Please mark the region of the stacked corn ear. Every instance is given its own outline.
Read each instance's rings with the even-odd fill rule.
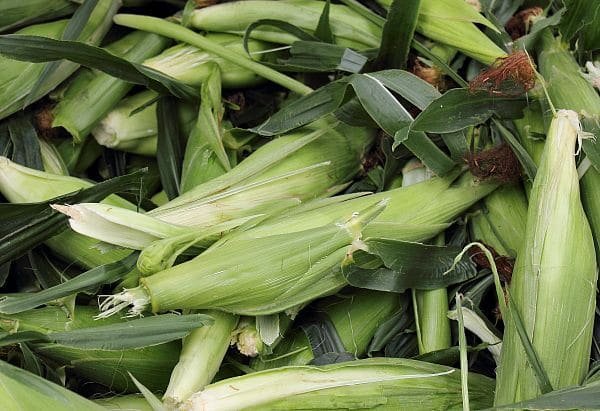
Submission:
[[[156,114],[156,104],[151,104],[141,110],[137,110],[156,98],[157,94],[151,91],[145,91],[124,99],[117,104],[106,105],[111,108],[91,131],[99,144],[115,149],[151,156],[156,154],[158,128]],[[143,64],[190,85],[197,86],[201,85],[212,71],[212,66],[216,64],[222,74],[221,79],[223,87],[230,88],[249,87],[260,83],[262,79],[252,72],[231,63],[210,53],[185,44],[178,44],[153,57],[146,59]],[[212,33],[205,37],[231,51],[244,52],[242,38],[235,35],[220,33]],[[178,109],[184,134],[190,134],[197,112],[190,104],[180,103]],[[267,43],[251,39],[248,43],[249,52],[257,54],[256,59],[260,59],[263,51],[269,47]],[[135,48],[131,51],[140,56],[142,50],[146,51],[147,47]]]
[[[176,365],[181,346],[179,341],[172,342],[144,348],[115,351],[97,350],[89,350],[64,346],[56,343],[38,342],[31,342],[30,346],[35,353],[57,365],[71,367],[73,372],[84,378],[104,385],[117,392],[136,392],[137,389],[127,374],[129,372],[151,390],[164,390],[168,383],[170,370]],[[0,327],[5,331],[11,332],[24,331],[35,331],[44,333],[80,329],[88,327],[119,323],[123,321],[117,317],[105,320],[97,321],[93,317],[98,313],[95,307],[77,306],[70,317],[63,308],[55,306],[47,306],[42,308],[30,310],[17,314],[0,314]]]
[[[221,70],[224,88],[240,88],[249,87],[260,83],[264,80],[254,73],[247,70],[211,53],[186,44],[179,44],[169,48],[156,56],[147,59],[142,63],[148,67],[152,68],[190,85],[199,86],[210,73],[209,63],[217,64]],[[246,53],[241,36],[223,33],[207,33],[206,38],[229,50],[240,53]],[[251,39],[247,43],[248,50],[255,60],[262,60],[263,53],[271,47],[269,43],[257,40]]]
[[[529,203],[525,238],[517,258],[508,297],[513,308],[522,320],[529,339],[554,389],[580,384],[587,373],[591,344],[595,304],[597,271],[593,237],[579,197],[579,184],[574,155],[580,130],[578,115],[574,111],[559,110],[552,121],[539,167],[534,182]],[[541,392],[533,369],[517,332],[514,313],[505,318],[506,324],[496,390],[496,404],[501,405],[538,397]],[[568,248],[569,243],[577,246]]]
[[[470,225],[471,237],[475,240],[490,246],[500,255],[515,258],[520,249],[525,235],[524,230],[527,217],[527,200],[522,188],[515,184],[500,187],[482,200],[482,209],[470,219]]]
[[[291,22],[295,25],[310,32],[314,31],[323,11],[324,2],[312,0],[286,0],[277,2],[258,0],[225,3],[199,9],[194,11],[191,17],[191,24],[194,28],[211,32],[221,32],[243,34],[247,27],[256,20],[265,19],[273,19]],[[361,49],[379,47],[381,32],[381,27],[356,13],[346,6],[333,3],[330,7],[330,25],[336,44]],[[267,26],[263,26],[252,31],[251,38],[277,43],[290,44],[297,40],[295,36]]]
[[[0,18],[0,33],[14,28],[39,22],[51,20],[69,15],[75,11],[77,5],[73,2],[68,0],[24,0],[17,2],[10,0],[0,0],[0,8],[3,12]]]
[[[154,100],[158,95],[152,91],[144,91],[128,97],[117,103],[113,108],[91,131],[95,139],[100,145],[113,149],[149,156],[156,156],[158,125],[156,115],[156,102],[141,110],[137,111],[137,109]],[[191,129],[195,118],[196,111],[192,105],[183,102],[177,104],[177,111],[182,129],[186,135]]]
[[[399,410],[409,410],[420,409],[426,404],[427,409],[462,409],[460,371],[449,367],[406,359],[388,358],[373,358],[323,366],[292,366],[263,371],[220,381],[193,395],[182,410],[234,410],[242,408],[255,410],[262,409],[280,410],[301,409],[348,409],[383,408]],[[470,404],[478,409],[490,407],[494,381],[479,374],[469,374],[468,379]]]
[[[125,291],[108,299],[104,307],[105,315],[110,315],[123,308],[124,302],[132,305],[130,314],[135,315],[149,308],[154,312],[173,309],[218,309],[243,315],[265,315],[279,312],[335,292],[347,284],[341,270],[343,265],[351,263],[352,252],[357,249],[369,249],[362,239],[373,237],[412,241],[422,241],[434,236],[443,230],[463,211],[497,187],[494,183],[475,183],[470,175],[464,175],[450,187],[455,178],[435,178],[413,186],[344,201],[334,200],[328,205],[309,209],[303,213],[296,209],[248,230],[235,233],[219,242],[194,259],[140,280],[140,287]],[[229,261],[228,267],[222,268],[221,261]],[[181,289],[181,284],[187,284],[186,289]]]
[[[109,243],[119,243],[124,237],[141,241],[141,247],[149,246],[149,234],[156,236],[156,230],[152,226],[162,227],[169,223],[180,228],[201,230],[214,229],[220,224],[236,226],[253,217],[272,214],[316,197],[330,196],[342,189],[361,168],[361,162],[374,137],[372,130],[341,125],[335,128],[307,129],[280,137],[264,145],[230,171],[205,183],[192,188],[178,197],[144,215],[101,205],[79,204],[72,207],[72,226],[76,231]],[[153,223],[149,220],[162,220],[160,224]],[[101,225],[101,220],[107,223]]]
[[[29,96],[43,70],[46,64],[17,62],[0,56],[0,66],[12,66],[9,70],[11,78],[3,78],[0,105],[0,118],[5,118],[23,108],[24,103],[28,100],[32,102],[44,96],[61,83],[77,70],[78,65],[68,61],[61,61],[50,77],[45,80],[43,86],[36,89],[35,95]],[[120,1],[104,1],[97,4],[91,14],[86,25],[76,40],[95,45],[98,45],[112,24],[112,18],[121,5]],[[66,26],[66,21],[58,21],[29,27],[18,32],[20,34],[35,34],[48,37],[59,38]]]
[[[13,203],[27,203],[44,201],[91,186],[93,184],[79,178],[49,173],[28,168],[15,163],[4,157],[0,157],[0,191],[5,198]],[[103,253],[95,248],[97,241],[70,231],[66,231],[47,240],[47,245],[68,262],[75,262],[83,267],[90,268],[119,260],[126,256],[130,252],[123,250],[113,250]],[[133,210],[137,207],[115,195],[111,195],[104,200],[108,204]]]
[[[338,349],[342,348],[345,352],[350,354],[349,358],[363,358],[375,332],[382,323],[389,319],[401,308],[406,309],[406,305],[402,306],[402,300],[397,294],[366,290],[358,290],[339,296],[332,296],[319,301],[311,308],[306,308],[308,320],[300,328],[296,327],[284,336],[280,342],[274,347],[272,354],[258,356],[251,361],[250,366],[257,371],[293,365],[308,365],[315,359],[314,346],[325,349],[323,341],[310,341],[304,329],[311,324],[312,319],[318,321],[322,320],[343,347],[334,347]]]
[[[546,81],[546,85],[549,96],[554,106],[559,109],[575,110],[581,117],[584,124],[595,124],[596,130],[600,121],[600,97],[594,88],[581,75],[581,69],[574,58],[559,39],[553,37],[550,32],[544,32],[542,39],[542,47],[539,54],[539,65],[540,72]],[[581,187],[582,199],[596,242],[596,249],[600,251],[600,246],[597,242],[600,238],[600,173],[593,165],[585,173],[581,179]]]
[[[75,143],[81,143],[95,126],[128,92],[134,85],[104,73],[94,73],[90,76],[86,73],[77,76],[73,79],[56,107],[52,110],[53,120],[52,127],[64,127],[73,136]],[[106,47],[108,51],[131,62],[138,63],[142,62],[145,58],[156,55],[168,45],[169,40],[154,34],[136,31],[123,37]]]

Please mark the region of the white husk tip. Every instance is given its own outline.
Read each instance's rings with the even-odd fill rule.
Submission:
[[[600,90],[600,61],[593,62],[589,61],[585,63],[585,67],[589,73],[581,73],[582,76],[594,87]]]
[[[125,318],[141,316],[146,309],[150,302],[148,297],[144,290],[139,287],[131,289],[125,289],[121,292],[117,294],[108,296],[106,295],[99,296],[99,299],[104,298],[104,300],[99,303],[100,312],[94,319],[100,319],[107,318],[129,307],[129,309]]]
[[[84,216],[83,215],[80,210],[78,210],[76,206],[66,205],[55,204],[51,204],[51,208],[61,213],[66,215],[71,218],[74,219],[82,218]]]

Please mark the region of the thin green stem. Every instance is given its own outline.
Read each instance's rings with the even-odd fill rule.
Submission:
[[[260,76],[301,95],[307,95],[313,91],[311,88],[296,80],[288,76],[252,60],[245,56],[236,52],[229,50],[222,46],[191,30],[177,24],[159,18],[128,14],[119,14],[114,17],[114,22],[120,25],[140,30],[151,32],[183,42],[205,50],[237,65],[255,73]]]

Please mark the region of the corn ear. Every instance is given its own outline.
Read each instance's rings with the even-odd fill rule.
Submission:
[[[547,83],[546,85],[549,96],[555,107],[573,110],[582,115],[585,121],[600,122],[600,97],[594,89],[580,74],[580,68],[574,58],[560,41],[552,36],[551,32],[545,32],[542,37],[542,47],[538,57],[540,71]],[[595,238],[597,255],[600,255],[600,203],[600,197],[598,189],[600,178],[600,172],[594,167],[590,167],[580,180],[582,199]]]
[[[309,0],[291,0],[277,1],[251,0],[225,3],[199,9],[194,11],[191,18],[191,24],[193,28],[214,32],[224,32],[242,34],[250,24],[259,19],[273,19],[287,21],[312,33],[316,28],[325,3],[321,1]],[[336,44],[361,49],[378,47],[380,42],[381,28],[367,19],[357,14],[344,5],[331,4],[329,17],[331,28]],[[298,39],[294,36],[280,31],[265,27],[261,27],[251,32],[252,38],[279,43],[290,44]]]
[[[140,280],[140,287],[109,297],[102,306],[103,315],[111,315],[123,308],[124,303],[132,304],[130,315],[136,315],[149,308],[154,312],[178,308],[185,309],[218,309],[236,314],[253,315],[265,315],[276,313],[337,291],[345,285],[345,279],[341,272],[342,265],[350,263],[353,250],[366,246],[361,241],[362,231],[387,205],[386,200],[373,203],[353,215],[349,220],[329,224],[302,232],[241,240],[212,247],[194,259]],[[181,283],[189,284],[185,289],[178,287]],[[228,261],[227,268],[222,265],[222,261]]]
[[[227,313],[212,310],[205,313],[214,319],[214,324],[202,327],[194,331],[184,338],[179,361],[172,371],[168,387],[163,397],[166,406],[174,408],[188,399],[193,393],[202,389],[212,382],[220,367],[229,345],[233,331],[238,321],[238,317]]]
[[[198,229],[205,229],[223,224],[234,224],[262,215],[269,215],[316,197],[330,196],[343,188],[346,182],[360,170],[362,158],[373,140],[372,130],[341,126],[335,129],[305,130],[277,138],[264,145],[229,172],[191,189],[175,199],[152,211],[146,215],[168,223]],[[145,228],[135,226],[135,218],[129,217],[120,224],[123,229],[129,226],[132,230],[131,235],[122,231],[120,235],[134,237]],[[103,232],[110,236],[112,228],[104,229],[99,224],[87,226],[86,235],[99,237]],[[148,245],[147,238],[143,238],[142,248]],[[106,237],[102,237],[102,241],[113,241]],[[116,214],[118,210],[114,209],[111,213]],[[114,218],[110,223],[118,223]]]
[[[210,385],[193,396],[183,409],[190,410],[233,410],[242,408],[251,410],[266,409],[274,410],[305,409],[361,409],[378,407],[399,410],[430,409],[462,409],[462,403],[459,371],[449,367],[406,359],[386,358],[372,358],[319,367],[311,366],[283,367],[229,379]],[[492,379],[476,374],[469,374],[469,390],[471,405],[479,409],[490,406],[493,387]]]
[[[574,111],[560,110],[552,121],[539,168],[534,183],[529,204],[525,239],[517,258],[510,288],[510,297],[523,322],[526,332],[553,387],[557,389],[581,383],[587,372],[592,338],[597,276],[593,237],[579,197],[579,181],[575,164],[575,148],[580,130],[578,116]],[[500,405],[535,398],[540,394],[533,368],[529,365],[525,351],[516,330],[513,316],[507,317],[497,383],[496,404]]]
[[[104,73],[95,72],[91,78],[78,76],[72,81],[67,89],[63,98],[53,110],[53,127],[63,127],[72,135],[75,142],[80,143],[90,132],[94,127],[127,93],[134,85]],[[168,44],[169,40],[154,34],[136,31],[127,35],[106,47],[108,51],[129,61],[139,63],[148,57],[157,54]]]
[[[492,247],[498,254],[515,258],[521,247],[525,234],[525,227],[527,216],[527,200],[521,187],[517,185],[507,185],[499,188],[482,200],[483,209],[471,218],[470,223],[471,235],[473,240],[482,242]]]
[[[34,342],[29,343],[34,352],[39,355],[61,365],[72,366],[72,371],[80,376],[107,386],[118,392],[134,392],[138,390],[128,377],[127,372],[131,372],[137,379],[152,390],[161,390],[166,387],[169,377],[169,372],[176,365],[181,345],[175,341],[169,343],[138,349],[133,349],[117,351],[89,350],[63,346],[55,343],[44,343]],[[62,308],[55,306],[48,306],[11,315],[0,314],[0,327],[8,332],[25,331],[35,331],[45,333],[56,331],[63,331],[116,323],[124,321],[116,317],[98,323],[93,317],[97,312],[95,307],[80,306],[76,307],[71,318]]]
[[[17,2],[13,0],[0,0],[0,8],[3,12],[0,18],[0,33],[14,28],[32,24],[38,22],[56,19],[70,14],[74,12],[76,8],[74,2],[67,0],[22,0]]]
[[[210,53],[186,44],[179,44],[164,51],[157,56],[146,59],[143,64],[148,67],[155,69],[192,86],[200,86],[210,73],[210,63],[214,63],[221,69],[222,75],[223,87],[230,88],[250,87],[260,83],[264,80],[254,73]],[[245,53],[241,36],[222,33],[207,33],[206,38],[213,41],[234,52]],[[263,52],[269,48],[269,44],[258,40],[250,39],[248,43],[248,49],[255,60],[260,60]]]

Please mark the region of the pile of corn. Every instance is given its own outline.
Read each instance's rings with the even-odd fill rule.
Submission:
[[[590,1],[340,0],[247,0],[239,1],[131,0],[0,0],[0,409],[5,410],[57,410],[424,409],[600,409],[600,314],[597,258],[600,247],[600,53],[600,5]]]

